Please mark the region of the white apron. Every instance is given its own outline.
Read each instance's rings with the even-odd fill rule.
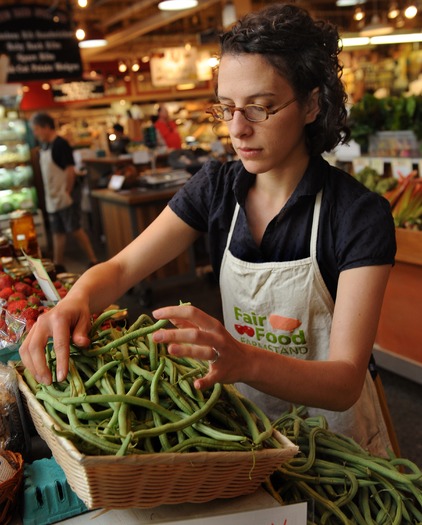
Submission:
[[[281,262],[252,263],[241,260],[232,255],[229,248],[240,206],[236,205],[221,266],[220,283],[225,328],[239,341],[285,355],[308,360],[328,360],[330,334],[334,303],[321,275],[317,262],[316,254],[317,238],[322,192],[318,193],[315,203],[309,257],[301,260]],[[332,431],[345,434],[353,438],[363,447],[378,455],[386,455],[386,445],[391,447],[372,377],[368,371],[361,397],[353,407],[342,413],[315,408],[309,408],[309,415],[321,414],[326,417]],[[274,420],[291,407],[289,403],[261,392],[245,384],[237,384],[238,389],[245,395],[253,400]],[[297,383],[300,390],[301,378],[297,377]]]
[[[40,165],[45,191],[45,205],[48,213],[53,213],[71,205],[73,201],[70,195],[66,192],[67,180],[66,172],[59,167],[52,159],[51,147],[40,151]]]

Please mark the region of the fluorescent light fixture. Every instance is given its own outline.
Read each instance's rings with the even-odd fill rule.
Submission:
[[[372,45],[393,44],[407,43],[422,42],[422,33],[404,33],[400,34],[382,35],[370,37],[345,37],[340,39],[340,43],[343,48],[351,47]]]
[[[340,42],[343,48],[348,47],[362,46],[369,45],[370,43],[370,38],[368,37],[344,37],[346,38],[341,38]]]
[[[83,49],[103,47],[108,44],[103,34],[99,29],[95,28],[87,28],[85,31],[85,38],[79,42],[79,47]]]
[[[172,11],[188,9],[195,7],[199,4],[197,0],[162,0],[158,5],[158,9],[165,11]]]
[[[366,0],[336,0],[336,6],[339,7],[347,7],[359,5],[366,3]]]
[[[390,44],[407,43],[422,42],[422,33],[410,33],[406,34],[396,34],[381,36],[375,36],[369,39],[372,44]]]

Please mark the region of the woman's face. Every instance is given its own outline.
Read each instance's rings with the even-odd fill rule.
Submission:
[[[227,123],[233,146],[244,166],[251,173],[280,173],[304,161],[308,156],[305,144],[304,126],[315,119],[318,111],[316,94],[308,104],[303,105],[296,101],[262,122],[248,122],[240,111],[235,112],[232,120]],[[221,58],[218,76],[218,96],[220,103],[240,108],[248,104],[262,104],[272,111],[296,96],[289,83],[259,54],[249,54],[233,55],[227,54]]]

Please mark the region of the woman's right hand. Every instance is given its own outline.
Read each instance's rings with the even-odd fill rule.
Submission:
[[[57,381],[63,381],[67,376],[69,364],[70,342],[71,336],[73,342],[76,346],[85,347],[89,345],[88,331],[91,325],[91,319],[87,301],[75,301],[74,296],[71,300],[66,297],[50,310],[38,317],[37,321],[25,338],[19,350],[20,356],[24,365],[32,374],[39,383],[51,384],[52,376],[46,362],[45,348],[48,340],[51,336],[54,341],[54,349],[57,360]]]

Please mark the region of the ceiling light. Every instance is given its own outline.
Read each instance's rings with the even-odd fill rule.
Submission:
[[[158,5],[158,9],[165,11],[172,11],[188,9],[195,7],[199,4],[197,0],[162,0]]]
[[[374,14],[371,19],[370,23],[362,30],[360,32],[360,36],[364,36],[369,37],[389,34],[393,32],[394,28],[388,24],[383,23],[378,15]]]
[[[418,11],[417,7],[415,5],[411,4],[405,8],[404,13],[405,17],[409,19],[413,19],[416,15]]]
[[[85,31],[86,35],[84,39],[79,42],[79,47],[84,49],[89,48],[93,48],[102,47],[107,45],[107,41],[104,36],[102,32],[98,29],[94,28],[90,28]]]
[[[86,0],[78,0],[78,6],[82,8],[83,8],[87,7],[88,3],[88,1]]]
[[[139,60],[135,60],[132,64],[131,69],[133,72],[138,72],[140,69],[140,65],[138,61]]]
[[[359,7],[357,7],[354,12],[353,18],[355,19],[353,20],[359,21],[363,20],[365,17],[365,12]]]
[[[400,12],[400,11],[397,4],[396,3],[392,3],[388,11],[387,16],[390,19],[395,19],[399,16]]]
[[[381,36],[375,36],[370,39],[372,44],[390,44],[409,43],[422,42],[422,33],[410,33],[396,34]]]
[[[336,6],[339,7],[347,7],[359,5],[366,3],[366,0],[336,0]]]
[[[75,37],[76,35],[77,40],[82,41],[85,37],[86,36],[85,32],[83,28],[78,28],[75,32]]]
[[[422,33],[403,33],[399,34],[395,33],[394,34],[374,36],[370,38],[368,37],[347,37],[341,38],[341,44],[343,48],[361,46],[388,44],[413,43],[418,42],[422,42]]]
[[[118,64],[118,71],[121,73],[123,73],[127,71],[127,66],[125,62],[121,60]]]

